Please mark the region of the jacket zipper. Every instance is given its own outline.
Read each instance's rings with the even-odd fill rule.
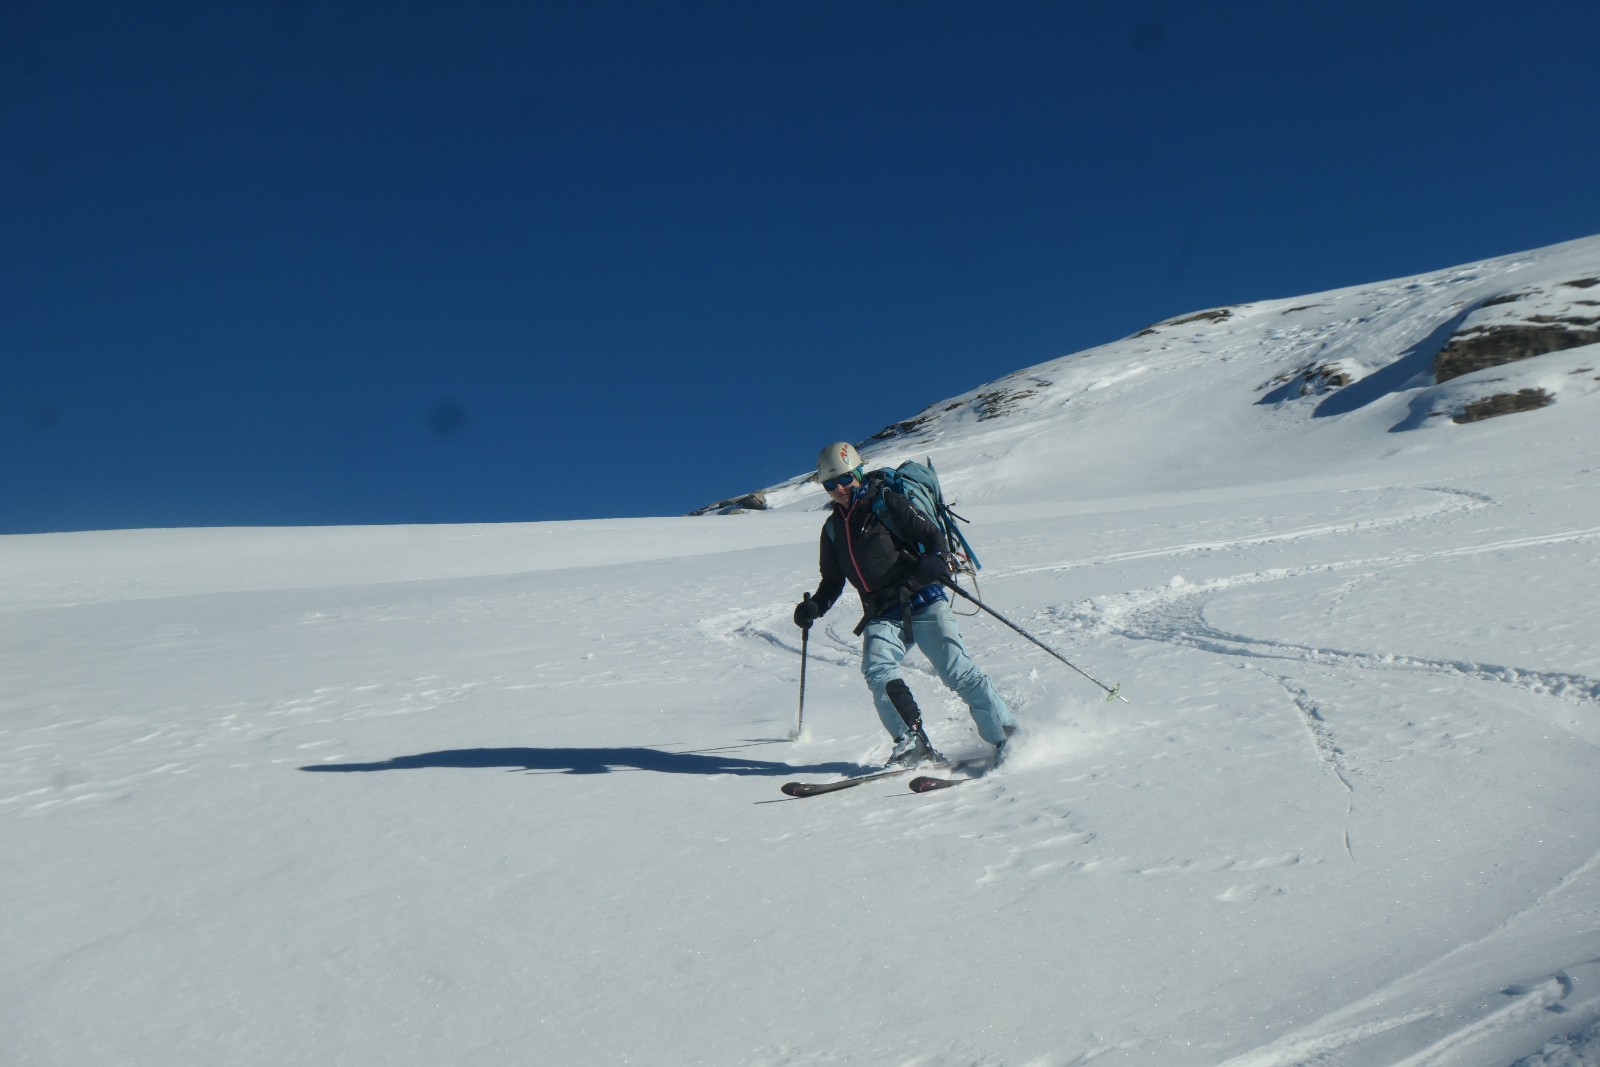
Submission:
[[[873,592],[867,581],[854,551],[852,527],[851,518],[860,501],[852,501],[850,509],[842,514],[841,523],[845,528],[847,553],[851,564],[854,568],[862,590],[868,593]]]

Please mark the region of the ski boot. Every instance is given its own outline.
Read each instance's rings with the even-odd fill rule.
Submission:
[[[939,753],[935,752],[920,729],[909,729],[894,742],[894,750],[882,766],[917,766],[939,759]]]

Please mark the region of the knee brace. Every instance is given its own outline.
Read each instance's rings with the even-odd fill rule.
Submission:
[[[885,685],[885,693],[908,728],[915,730],[920,722],[920,710],[909,688],[901,678],[895,678]]]

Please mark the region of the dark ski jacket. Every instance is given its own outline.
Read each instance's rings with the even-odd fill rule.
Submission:
[[[865,622],[899,610],[902,589],[913,596],[927,584],[915,578],[915,564],[904,559],[907,548],[900,544],[872,508],[872,497],[881,490],[873,486],[855,494],[848,508],[835,504],[820,536],[820,566],[821,580],[812,598],[821,614],[825,614],[839,598],[847,581],[860,593]],[[946,541],[940,528],[915,508],[903,494],[883,488],[883,500],[898,529],[938,554],[947,554]]]

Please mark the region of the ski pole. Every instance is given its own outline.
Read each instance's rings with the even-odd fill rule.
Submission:
[[[950,589],[1048,653],[1108,693],[1107,700],[1119,699],[1126,703],[1131,703],[1120,693],[1120,682],[1113,687],[1108,687],[1091,676],[1034,636],[955,584],[953,580],[946,580],[942,583]]]
[[[800,671],[799,694],[799,700],[796,724],[790,736],[791,741],[799,740],[803,732],[806,671],[810,625],[802,628],[802,659]],[[810,597],[810,592],[804,594],[803,599],[809,603]]]

